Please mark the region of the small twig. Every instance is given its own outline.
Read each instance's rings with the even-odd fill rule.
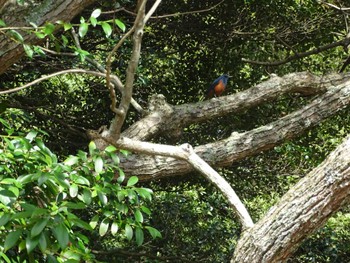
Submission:
[[[320,1],[320,3],[328,6],[340,11],[346,11],[350,10],[350,6],[349,8],[347,7],[343,8],[345,7],[339,7],[333,4],[322,1]]]

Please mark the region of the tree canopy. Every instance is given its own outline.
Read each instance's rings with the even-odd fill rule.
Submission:
[[[263,1],[191,0],[172,1],[150,0],[101,2],[91,0],[0,1],[0,125],[1,129],[0,168],[0,258],[8,262],[73,261],[106,262],[288,262],[347,262],[350,258],[350,249],[344,244],[350,240],[348,199],[350,191],[349,126],[350,76],[347,72],[349,37],[349,8],[346,1]],[[223,96],[205,99],[206,90],[215,79],[222,74],[231,75]]]

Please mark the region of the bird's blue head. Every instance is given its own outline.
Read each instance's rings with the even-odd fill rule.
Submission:
[[[227,74],[223,74],[221,77],[223,81],[225,84],[226,85],[228,81],[228,79],[232,76],[230,76]]]

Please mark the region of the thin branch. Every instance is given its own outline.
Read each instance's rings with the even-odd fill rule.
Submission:
[[[64,74],[78,73],[83,74],[87,74],[96,76],[101,77],[105,77],[106,74],[95,71],[86,70],[82,69],[68,69],[70,70],[65,70],[53,73],[39,78],[31,82],[19,87],[7,90],[0,91],[0,94],[8,94],[12,93],[17,92],[24,89],[39,83],[43,81],[51,78],[57,76]]]
[[[106,71],[104,67],[98,62],[92,58],[86,56],[85,60],[94,67],[102,73],[106,73]],[[111,74],[111,75],[110,79],[112,84],[116,87],[117,87],[121,93],[124,88],[124,86],[117,75]],[[49,53],[53,55],[68,56],[73,57],[77,57],[77,54],[73,53],[65,52],[58,52],[42,47],[40,47],[44,52]],[[140,113],[144,114],[145,110],[143,109],[139,103],[132,98],[131,101],[132,106]]]
[[[140,56],[141,48],[141,44],[143,32],[143,29],[145,25],[144,21],[145,13],[145,8],[147,0],[143,0],[140,5],[137,17],[136,17],[132,31],[130,29],[130,35],[134,30],[133,41],[133,48],[130,60],[128,66],[126,74],[126,79],[124,92],[122,92],[122,97],[119,106],[118,111],[121,113],[116,115],[111,124],[109,128],[109,134],[112,134],[115,139],[119,138],[121,132],[121,128],[124,122],[131,100],[134,80],[136,69],[138,65]],[[107,63],[108,63],[107,68],[106,80],[108,81],[108,76],[110,69],[110,65],[111,55],[118,49],[118,44],[108,56]]]
[[[178,146],[174,146],[158,144],[133,140],[125,137],[120,138],[117,142],[112,138],[104,137],[100,136],[100,138],[113,145],[119,148],[140,153],[151,155],[159,155],[184,160],[190,164],[193,168],[199,172],[208,180],[215,185],[222,194],[227,198],[228,202],[238,216],[242,225],[245,229],[253,226],[254,224],[246,208],[228,182],[217,172],[201,158],[197,155],[190,144],[185,144]]]
[[[160,19],[164,18],[180,16],[184,15],[188,15],[201,13],[208,12],[214,9],[218,6],[224,2],[224,0],[221,1],[213,6],[210,7],[206,9],[195,10],[193,11],[179,12],[171,14],[168,14],[156,16],[151,16],[148,18],[153,19]],[[112,11],[102,12],[104,14],[108,14],[115,13],[121,11],[123,11],[129,14],[136,16],[136,13],[135,13],[124,8],[120,8]]]
[[[258,65],[273,66],[278,66],[284,64],[285,64],[294,60],[306,57],[311,55],[320,53],[326,50],[339,46],[348,46],[350,42],[350,38],[343,38],[345,39],[317,48],[313,49],[309,51],[300,53],[296,53],[295,55],[291,56],[279,61],[270,62],[262,61],[256,61],[243,58],[242,59],[243,62],[245,62]]]
[[[349,8],[347,7],[339,7],[333,4],[322,1],[320,1],[320,3],[328,6],[340,11],[348,11],[350,10],[350,6]]]
[[[147,22],[152,15],[155,11],[159,5],[162,1],[163,0],[156,0],[156,1],[148,12],[145,16],[144,21],[144,23],[148,23]]]

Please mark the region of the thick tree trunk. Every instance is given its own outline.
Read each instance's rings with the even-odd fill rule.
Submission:
[[[345,203],[350,198],[350,135],[335,151],[331,153],[325,161],[302,179],[284,195],[280,201],[273,207],[269,211],[254,227],[246,231],[239,240],[233,257],[231,262],[244,263],[263,263],[284,262],[289,258],[292,253],[308,235],[323,225],[327,219]]]
[[[29,21],[37,25],[37,26],[41,26],[46,22],[50,22],[54,23],[58,20],[62,20],[68,22],[75,16],[96,0],[55,0],[35,1],[28,6],[26,0],[24,6],[20,6],[14,1],[9,0],[0,2],[1,18],[9,27],[30,27]],[[0,34],[0,74],[4,73],[7,69],[24,55],[24,50],[21,43],[15,41],[7,34]],[[29,34],[25,31],[16,29],[22,36],[25,44],[36,44],[41,42],[34,34]]]

